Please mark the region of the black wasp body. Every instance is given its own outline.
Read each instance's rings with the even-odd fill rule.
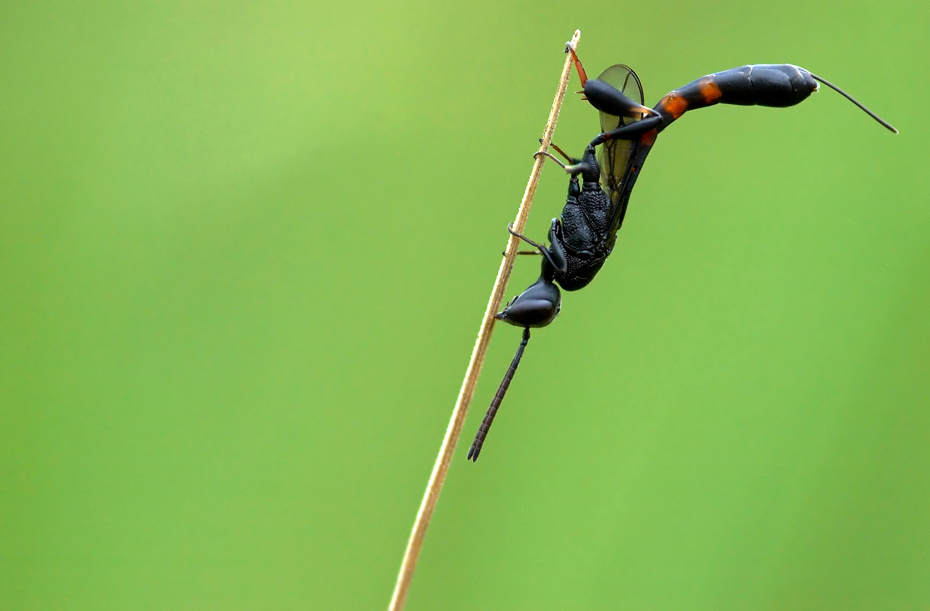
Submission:
[[[543,274],[551,273],[552,277],[565,290],[572,291],[588,286],[611,253],[616,240],[616,228],[611,226],[611,200],[599,183],[599,171],[593,148],[590,148],[586,159],[582,160],[583,169],[580,174],[584,181],[579,187],[579,174],[573,174],[570,179],[567,201],[559,218],[553,219],[549,233],[550,244],[543,257]]]
[[[557,283],[566,291],[578,290],[591,282],[613,250],[633,187],[659,133],[688,111],[718,104],[788,107],[799,103],[818,90],[818,81],[837,91],[891,131],[897,130],[836,86],[802,68],[788,64],[766,65],[749,65],[705,76],[665,95],[653,109],[643,106],[644,97],[640,80],[628,66],[612,65],[596,79],[588,79],[573,49],[569,48],[584,89],[585,98],[600,112],[600,132],[586,148],[582,159],[570,158],[555,147],[570,163],[564,164],[547,152],[536,153],[551,158],[570,174],[568,197],[560,217],[553,219],[548,236],[549,248],[511,230],[514,235],[534,247],[542,256],[541,272],[538,280],[510,302],[495,318],[524,328],[522,342],[486,414],[468,454],[468,459],[477,460],[491,424],[515,372],[529,338],[529,328],[549,325],[560,312],[561,296]]]

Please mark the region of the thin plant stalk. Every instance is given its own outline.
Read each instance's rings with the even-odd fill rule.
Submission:
[[[426,533],[457,444],[483,363],[495,321],[494,316],[500,309],[519,246],[519,239],[511,235],[481,324],[475,346],[465,374],[462,386],[412,529],[389,607],[390,611],[400,611],[404,607]],[[547,152],[549,148],[571,73],[572,59],[571,54],[567,54],[554,100],[541,141],[540,151]],[[544,155],[537,155],[513,226],[515,233],[523,232],[545,159]],[[580,40],[580,30],[576,30],[570,44],[576,48]]]

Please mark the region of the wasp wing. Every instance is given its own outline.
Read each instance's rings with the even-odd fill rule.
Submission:
[[[599,146],[598,159],[600,166],[602,187],[611,197],[612,205],[616,207],[613,212],[617,227],[622,222],[628,198],[622,197],[623,181],[628,171],[630,163],[639,145],[639,140],[610,140]],[[644,105],[644,95],[640,79],[630,67],[617,63],[606,70],[596,78],[617,88],[632,100]],[[602,133],[609,132],[621,126],[630,124],[641,119],[626,118],[600,112],[600,125]]]

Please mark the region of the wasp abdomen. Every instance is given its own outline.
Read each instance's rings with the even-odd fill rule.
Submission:
[[[666,95],[659,104],[658,110],[676,119],[687,111],[720,103],[739,105],[757,105],[773,107],[786,107],[800,103],[818,88],[817,82],[808,71],[790,64],[761,64],[744,66],[705,76]]]

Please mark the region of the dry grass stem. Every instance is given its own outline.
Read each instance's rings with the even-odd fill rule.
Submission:
[[[483,318],[476,342],[455,407],[417,515],[402,563],[389,609],[395,611],[403,610],[426,532],[442,487],[476,386],[495,322],[494,316],[500,309],[519,245],[519,239],[511,235]],[[571,73],[571,56],[567,54],[555,97],[543,135],[540,151],[548,151]],[[540,155],[535,158],[531,173],[513,227],[516,232],[522,233],[525,225],[540,176],[545,157]],[[580,39],[580,30],[576,30],[570,44],[576,47]]]

